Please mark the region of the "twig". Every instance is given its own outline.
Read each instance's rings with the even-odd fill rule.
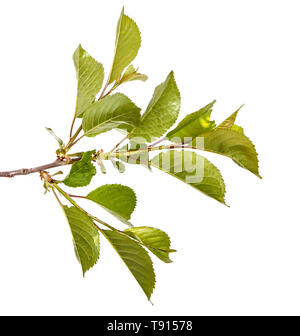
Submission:
[[[44,170],[45,170],[62,166],[71,164],[74,162],[79,160],[79,158],[75,158],[69,161],[63,161],[57,160],[51,163],[32,168],[25,168],[17,170],[8,171],[4,172],[0,172],[0,177],[4,177],[11,178],[20,175],[28,175],[34,173],[38,173]]]
[[[76,117],[76,113],[73,118],[70,130],[70,140],[72,138],[73,128],[75,123]]]
[[[167,138],[165,137],[162,138],[153,143],[148,146],[149,148],[150,146],[150,148],[155,146],[162,142],[163,141],[167,140]]]
[[[69,142],[68,142],[67,147],[69,150],[72,146],[75,139],[76,141],[77,136],[78,136],[82,129],[82,125],[80,125],[80,126],[73,136],[71,137],[70,138]]]
[[[127,138],[128,136],[127,134],[122,140],[118,142],[110,152],[114,152]]]
[[[77,142],[81,140],[85,135],[83,135],[80,137],[75,141],[71,143],[68,147],[68,149],[69,149],[74,146]]]
[[[109,84],[110,75],[100,95],[98,99],[99,100],[101,100],[102,99]]]
[[[86,196],[82,196],[78,195],[68,194],[69,197],[75,198],[79,198],[86,199],[87,197]]]

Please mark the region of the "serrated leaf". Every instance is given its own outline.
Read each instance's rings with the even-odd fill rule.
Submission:
[[[115,95],[108,96],[95,103],[88,108],[83,116],[83,120],[82,124],[85,135],[89,137],[93,137],[101,133],[117,128],[131,128],[138,125],[140,121],[140,109],[126,96],[120,93],[113,94]]]
[[[71,231],[73,237],[73,241],[76,255],[82,267],[83,275],[91,268],[96,264],[99,258],[99,253],[100,249],[99,244],[99,234],[92,221],[86,214],[75,207],[74,206],[70,207],[64,206],[63,208],[67,218]]]
[[[87,108],[95,101],[95,97],[100,90],[102,86],[104,77],[104,71],[103,66],[94,59],[79,45],[79,46],[74,53],[73,58],[74,63],[78,82],[77,93],[77,97],[76,108],[75,112],[77,117],[81,117]]]
[[[130,133],[129,138],[142,138],[146,141],[150,142],[157,138],[161,137],[175,122],[178,116],[180,108],[180,94],[175,81],[173,70],[168,76],[166,80],[155,89],[153,96],[145,112],[142,117],[140,124]]]
[[[232,114],[220,124],[219,124],[217,128],[220,129],[232,129],[235,125],[234,126],[238,113],[243,106],[242,104],[233,114]]]
[[[208,196],[213,198],[224,204],[225,204],[225,185],[220,171],[210,162],[205,158],[200,155],[190,151],[176,151],[172,150],[165,153],[160,153],[151,160],[151,165],[173,176],[190,185]]]
[[[91,161],[92,159],[92,154],[95,153],[95,150],[91,151],[89,151],[84,153],[80,161],[73,162],[70,172],[63,182],[66,185],[70,187],[80,187],[87,186],[91,181],[91,180],[96,173],[96,169],[92,163]]]
[[[240,133],[244,134],[244,130],[241,126],[235,125],[233,125],[231,129]]]
[[[234,130],[236,129],[217,128],[203,136],[203,142],[201,142],[201,146],[197,146],[196,142],[193,141],[193,145],[199,149],[219,154],[226,156],[230,158],[236,163],[240,166],[248,170],[259,177],[258,156],[255,147],[252,143],[249,138],[239,131]]]
[[[87,195],[87,199],[95,202],[101,206],[121,221],[130,226],[133,226],[127,221],[130,219],[131,215],[135,208],[136,204],[136,196],[134,191],[129,187],[118,184],[108,184],[100,187],[91,192]]]
[[[169,253],[176,251],[170,249],[171,242],[169,236],[164,232],[158,229],[150,227],[134,227],[123,231],[129,234],[133,234],[133,237],[137,237],[151,252],[164,262],[168,263],[172,262],[169,257]]]
[[[126,70],[123,75],[120,81],[121,83],[137,80],[145,81],[149,78],[146,75],[138,73],[132,65],[130,65]]]
[[[115,231],[104,230],[103,233],[119,255],[141,287],[149,300],[152,294],[153,290],[155,286],[155,275],[152,262],[147,252],[138,243],[134,241],[125,234],[119,233]]]
[[[117,79],[122,73],[125,67],[129,65],[133,61],[137,54],[141,44],[141,37],[139,29],[135,22],[130,18],[124,14],[124,7],[123,9],[118,22],[116,35],[115,50],[113,64],[108,83],[111,83]]]
[[[212,108],[215,102],[214,100],[213,102],[207,105],[196,112],[192,113],[188,115],[179,123],[177,127],[170,132],[166,136],[170,141],[184,143],[192,141],[196,137],[212,129],[216,126],[215,122],[210,120],[210,116],[212,111]]]

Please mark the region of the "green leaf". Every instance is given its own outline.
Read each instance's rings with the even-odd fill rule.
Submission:
[[[217,128],[220,129],[233,129],[235,125],[236,118],[238,114],[238,113],[243,106],[242,104],[236,111],[220,124],[219,124]]]
[[[196,189],[224,204],[225,204],[225,185],[220,172],[216,167],[205,158],[191,151],[176,151],[172,150],[165,153],[160,153],[151,160],[151,165],[173,176],[190,185]]]
[[[138,243],[134,241],[125,234],[119,233],[115,231],[103,230],[103,233],[119,255],[135,278],[143,290],[149,300],[152,294],[153,290],[155,286],[155,275],[152,262],[147,252]]]
[[[141,122],[129,135],[130,138],[142,138],[149,142],[153,141],[154,139],[162,136],[175,122],[178,116],[180,108],[180,94],[175,81],[173,70],[168,76],[165,82],[156,87],[152,98],[145,112],[142,117]]]
[[[244,134],[244,132],[243,128],[237,125],[233,125],[231,129],[240,133]]]
[[[91,192],[87,195],[87,199],[94,201],[105,209],[121,221],[128,225],[132,226],[128,221],[130,217],[136,206],[136,196],[134,191],[129,187],[118,184],[108,184],[100,187]]]
[[[77,117],[81,117],[87,108],[95,101],[95,97],[100,90],[102,86],[104,77],[104,70],[102,65],[95,60],[79,45],[74,54],[73,57],[78,82],[77,93],[77,97],[76,108],[75,112]]]
[[[140,120],[140,109],[126,96],[120,93],[116,93],[116,94],[106,97],[95,103],[88,108],[85,113],[83,117],[82,125],[86,136],[93,137],[101,133],[117,128],[126,128],[130,129],[135,126],[139,124]]]
[[[51,128],[47,128],[46,126],[46,129],[56,140],[59,144],[59,146],[61,149],[65,147],[65,145],[63,141],[62,142],[61,138],[58,137]]]
[[[91,181],[91,180],[96,173],[96,169],[92,163],[91,160],[92,160],[92,156],[95,152],[95,150],[91,151],[89,151],[84,153],[80,161],[73,162],[70,172],[63,182],[66,185],[70,187],[82,187],[88,185]]]
[[[150,227],[134,227],[125,230],[126,233],[131,234],[134,238],[138,238],[151,252],[164,262],[168,263],[172,262],[169,257],[169,253],[176,251],[169,248],[171,244],[169,236],[164,232],[158,229]]]
[[[146,75],[138,73],[132,65],[130,65],[126,70],[123,75],[120,81],[121,83],[137,80],[145,81],[149,78]]]
[[[115,50],[113,64],[108,83],[111,83],[117,79],[121,74],[126,66],[127,66],[133,61],[137,54],[141,44],[141,36],[138,27],[134,21],[130,18],[124,14],[124,7],[118,22],[116,36]]]
[[[199,147],[194,140],[192,144],[199,149],[219,154],[226,156],[230,158],[236,163],[240,166],[248,170],[254,174],[261,178],[259,174],[258,158],[257,153],[255,147],[248,137],[244,135],[241,131],[236,131],[235,129],[218,128],[204,135],[204,140]]]
[[[212,108],[215,102],[214,100],[213,102],[207,105],[196,112],[192,113],[188,115],[179,123],[177,127],[167,134],[167,137],[170,141],[184,143],[192,141],[196,137],[212,129],[216,126],[215,122],[210,120],[210,116],[212,111]]]
[[[96,264],[99,258],[99,234],[92,221],[86,214],[75,207],[74,206],[70,207],[64,206],[63,208],[65,212],[71,231],[73,237],[73,241],[76,255],[82,267],[83,275],[91,268]]]

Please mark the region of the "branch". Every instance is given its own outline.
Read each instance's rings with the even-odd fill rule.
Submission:
[[[20,175],[28,175],[33,173],[37,173],[42,171],[45,170],[62,166],[71,164],[74,162],[79,160],[79,158],[74,158],[74,159],[67,161],[63,161],[57,160],[51,163],[32,168],[25,168],[17,170],[8,171],[4,172],[0,172],[0,177],[6,177],[11,178]]]

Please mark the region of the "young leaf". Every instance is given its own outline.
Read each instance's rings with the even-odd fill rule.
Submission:
[[[153,290],[155,286],[155,275],[152,262],[147,252],[138,243],[134,241],[125,234],[119,233],[115,231],[103,230],[103,233],[119,255],[135,278],[143,290],[149,300],[152,294]]]
[[[126,231],[123,232],[133,235],[133,237],[137,238],[155,255],[164,262],[168,263],[172,262],[169,257],[169,252],[175,252],[175,250],[171,250],[170,247],[171,244],[169,236],[164,232],[158,229],[150,227],[135,227],[124,230]]]
[[[99,258],[99,234],[92,221],[86,214],[75,207],[74,206],[70,207],[64,206],[64,210],[72,233],[74,246],[76,255],[82,267],[83,275],[91,268],[96,264]]]
[[[138,73],[132,65],[130,65],[126,70],[123,75],[120,81],[121,83],[137,80],[145,81],[149,78],[146,75]]]
[[[93,137],[101,133],[117,128],[124,128],[130,129],[135,126],[139,124],[140,120],[140,109],[126,96],[120,93],[113,94],[115,95],[108,96],[93,104],[87,109],[83,117],[82,125],[86,136]]]
[[[125,165],[122,162],[111,159],[112,164],[115,169],[118,170],[119,173],[124,173],[126,168],[125,169]]]
[[[133,129],[129,136],[130,139],[135,138],[145,138],[148,142],[153,141],[154,138],[158,138],[164,134],[176,121],[180,108],[180,94],[175,81],[173,70],[168,76],[165,82],[156,87],[152,98],[145,112],[142,117],[141,122],[135,129]]]
[[[124,7],[123,9],[118,22],[116,35],[115,50],[114,58],[111,72],[110,74],[108,83],[111,83],[117,79],[121,74],[126,66],[127,66],[133,61],[137,54],[141,44],[141,37],[140,32],[135,22],[130,18],[124,14]]]
[[[151,165],[177,178],[190,185],[196,189],[224,204],[225,204],[225,185],[220,171],[210,162],[205,158],[191,151],[176,151],[172,150],[165,153],[160,153],[151,160]]]
[[[95,97],[100,90],[101,89],[104,77],[104,70],[102,65],[95,60],[79,45],[74,54],[73,57],[78,82],[77,93],[77,97],[76,108],[75,112],[77,117],[81,117],[87,108],[95,101]]]
[[[98,161],[98,164],[100,168],[102,174],[106,174],[106,168],[102,160]]]
[[[204,140],[201,146],[197,146],[197,142],[194,140],[192,144],[200,149],[219,154],[226,156],[230,158],[236,163],[240,166],[248,170],[259,177],[260,177],[259,172],[258,160],[257,153],[255,147],[247,136],[244,135],[241,131],[237,131],[233,129],[217,128],[216,129],[204,135],[203,138]]]
[[[91,161],[92,159],[92,154],[95,153],[95,150],[91,151],[89,151],[84,153],[80,161],[73,162],[70,172],[63,182],[66,185],[70,187],[82,187],[88,185],[91,181],[91,180],[96,173],[96,169],[92,163]]]
[[[47,128],[46,126],[46,129],[55,139],[59,144],[59,146],[61,149],[65,147],[63,146],[65,146],[63,140],[62,142],[61,138],[58,137],[51,128]]]
[[[130,226],[133,226],[127,221],[130,219],[131,215],[135,208],[136,204],[136,196],[134,191],[129,187],[118,184],[108,184],[102,186],[91,192],[87,195],[87,199],[95,202],[101,206],[121,221]]]
[[[196,112],[192,113],[188,115],[179,123],[177,127],[167,134],[167,138],[171,141],[179,142],[184,143],[190,141],[196,137],[212,129],[216,126],[215,122],[210,120],[210,116],[212,111],[212,108],[215,102],[215,101],[207,105]]]

